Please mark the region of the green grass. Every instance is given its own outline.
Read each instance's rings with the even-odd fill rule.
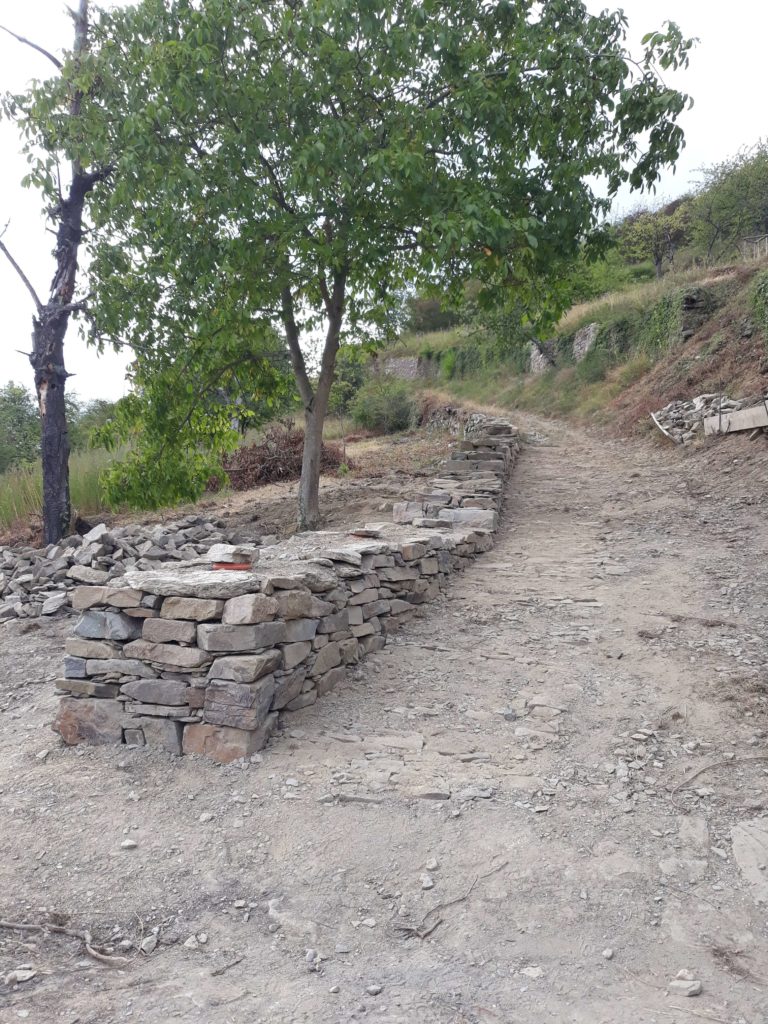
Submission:
[[[404,334],[392,347],[387,349],[384,355],[393,357],[410,356],[429,356],[461,344],[467,340],[467,328],[460,326],[446,330],[417,334]]]
[[[8,528],[20,524],[27,525],[42,513],[42,487],[41,466],[39,461],[7,471],[0,476],[0,528]],[[73,453],[70,459],[70,486],[73,509],[79,514],[86,516],[105,510],[101,499],[99,483],[99,475],[115,456],[104,449],[93,449]]]

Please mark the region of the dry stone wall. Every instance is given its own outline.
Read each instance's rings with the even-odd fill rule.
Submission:
[[[452,574],[491,547],[503,505],[505,485],[519,451],[517,432],[509,423],[474,416],[471,435],[460,441],[427,490],[393,506],[393,523],[374,523],[346,533],[305,533],[266,548],[232,549],[233,558],[249,557],[254,564],[247,570],[214,570],[212,561],[228,556],[218,545],[209,558],[145,571],[130,569],[117,584],[77,587],[71,601],[81,615],[67,643],[63,677],[56,684],[62,698],[54,726],[66,743],[121,743],[159,747],[175,754],[199,753],[225,763],[258,752],[277,727],[279,716],[309,706],[343,680],[347,668],[385,645],[387,635],[407,620],[418,606],[438,596]]]

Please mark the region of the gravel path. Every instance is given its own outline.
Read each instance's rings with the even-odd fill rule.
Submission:
[[[117,1022],[235,1024],[349,1021],[534,1024],[689,1024],[696,1019],[752,1024],[768,1020],[768,700],[768,522],[747,474],[736,467],[726,492],[705,461],[638,445],[606,444],[551,423],[521,422],[535,437],[520,457],[497,546],[335,693],[290,718],[288,731],[246,768],[135,750],[61,748],[48,727],[55,709],[48,679],[56,675],[65,623],[48,623],[22,634],[17,622],[0,631],[0,811],[3,820],[0,915],[5,921],[51,921],[91,933],[130,963],[111,967],[93,959],[76,937],[0,930],[0,973],[36,971],[29,980],[0,985],[0,1021],[81,1024]]]

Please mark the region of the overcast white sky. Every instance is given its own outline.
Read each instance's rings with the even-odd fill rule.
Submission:
[[[696,105],[682,120],[688,142],[675,174],[667,173],[660,187],[660,195],[671,197],[684,192],[695,179],[698,167],[715,163],[768,134],[768,124],[760,98],[765,92],[765,40],[768,35],[768,5],[762,0],[733,0],[726,6],[694,0],[627,0],[617,3],[586,0],[591,10],[622,6],[628,17],[634,46],[644,33],[659,27],[665,19],[678,21],[685,34],[701,38],[687,72],[668,77],[670,84],[693,95]],[[45,232],[37,194],[22,189],[19,183],[27,166],[18,154],[18,139],[13,126],[0,121],[0,227],[10,221],[4,240],[42,295],[46,294],[53,266],[50,254],[52,237]],[[11,379],[31,385],[31,370],[28,360],[15,350],[29,351],[32,307],[27,293],[0,253],[0,385]],[[69,387],[83,398],[117,398],[125,392],[124,358],[111,353],[100,358],[83,343],[73,325],[67,338],[66,365],[74,376]],[[54,52],[70,42],[72,31],[63,0],[0,0],[0,22]],[[46,77],[53,68],[45,59],[0,32],[0,90],[22,90],[29,79]],[[123,6],[124,0],[104,0],[103,6]]]

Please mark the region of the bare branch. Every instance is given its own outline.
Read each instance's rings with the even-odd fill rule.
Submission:
[[[59,71],[63,66],[61,61],[48,51],[26,38],[21,36],[1,24],[0,29],[14,38],[20,43],[28,46],[41,54],[50,60]]]
[[[43,305],[34,288],[31,283],[9,251],[4,243],[0,239],[0,250],[6,257],[18,275],[30,294],[35,304],[37,313],[40,314],[43,309]]]

